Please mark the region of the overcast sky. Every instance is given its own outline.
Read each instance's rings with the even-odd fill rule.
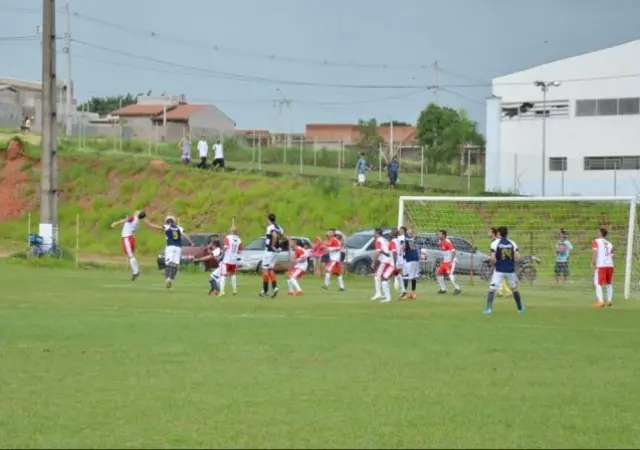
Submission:
[[[142,92],[186,94],[191,103],[213,102],[245,129],[303,130],[305,123],[354,123],[360,118],[395,119],[414,123],[420,110],[431,100],[466,110],[484,126],[484,100],[490,93],[491,78],[553,60],[602,48],[639,38],[640,0],[626,0],[312,0],[71,0],[72,18],[72,70],[78,99],[83,102],[87,97]],[[34,35],[41,20],[42,0],[0,0],[0,75],[39,81],[41,77],[41,50],[38,38],[16,41],[8,38]],[[291,99],[290,111],[279,114],[273,100]],[[58,12],[58,34],[66,32],[66,13]],[[59,78],[67,77],[64,56],[58,55]],[[436,95],[425,88],[437,84],[443,87]],[[66,2],[58,0],[58,9],[64,9]],[[438,60],[438,72],[431,67]],[[390,85],[396,88],[370,88]]]

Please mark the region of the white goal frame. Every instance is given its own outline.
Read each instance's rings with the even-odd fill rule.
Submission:
[[[523,202],[610,202],[629,203],[629,214],[627,235],[625,265],[624,282],[624,298],[627,299],[631,298],[631,282],[634,244],[637,215],[637,206],[640,201],[640,196],[588,196],[582,197],[578,196],[568,197],[502,197],[498,196],[486,197],[428,196],[399,196],[398,227],[404,226],[405,202],[412,202]]]

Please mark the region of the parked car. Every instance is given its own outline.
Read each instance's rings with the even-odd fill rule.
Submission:
[[[367,230],[359,230],[348,236],[345,243],[347,248],[347,253],[346,262],[349,272],[359,275],[368,275],[373,272],[372,267],[373,258],[375,250],[374,233],[373,229]],[[383,236],[389,240],[392,229],[389,227],[383,229]]]
[[[245,246],[239,257],[238,270],[244,272],[260,272],[262,261],[266,246],[264,237],[260,237],[255,239]],[[275,268],[276,272],[282,273],[288,271],[292,265],[291,256],[289,250],[288,242],[283,242],[282,250],[278,255]],[[289,238],[301,240],[305,243],[311,245],[310,239],[303,237],[294,237]],[[310,259],[309,271],[313,271],[312,262]]]
[[[192,258],[199,258],[205,256],[208,243],[214,240],[221,240],[224,238],[223,234],[217,233],[194,233],[188,235],[192,240],[194,245],[192,246],[185,242],[182,249],[181,264],[185,266],[193,263]],[[157,258],[157,265],[159,270],[164,270],[165,264],[164,251],[160,251]],[[204,271],[205,270],[212,269],[212,261],[206,261],[194,264],[202,265]]]

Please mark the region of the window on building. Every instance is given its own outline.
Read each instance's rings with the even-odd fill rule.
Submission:
[[[620,98],[619,101],[619,112],[618,110],[619,115],[640,115],[640,98]]]
[[[549,171],[566,171],[567,169],[567,158],[565,157],[552,157],[550,158],[549,159]]]
[[[618,115],[618,99],[597,99],[597,116],[613,116]]]
[[[575,113],[577,117],[591,117],[597,115],[597,100],[576,100],[576,111]]]
[[[605,170],[640,170],[640,155],[635,156],[617,156],[595,157],[584,157],[584,171]]]

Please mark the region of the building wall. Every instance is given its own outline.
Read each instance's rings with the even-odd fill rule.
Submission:
[[[190,115],[188,122],[191,135],[194,136],[204,134],[211,137],[220,136],[230,136],[234,135],[235,129],[235,122],[220,110],[214,106],[208,105]]]
[[[0,127],[5,128],[13,128],[17,130],[20,126],[23,120],[22,109],[21,107],[13,103],[5,103],[0,100]]]
[[[161,141],[164,135],[162,126],[154,126],[154,125],[150,117],[144,116],[139,117],[123,117],[123,123],[127,128],[131,129],[131,138],[134,139],[146,140]]]
[[[606,170],[585,170],[585,157],[640,156],[640,114],[586,117],[576,116],[576,100],[640,98],[640,78],[625,77],[625,74],[640,73],[640,41],[602,51],[544,65],[494,80],[493,94],[500,97],[503,108],[530,101],[539,114],[509,118],[502,116],[499,120],[500,126],[497,132],[489,114],[489,99],[487,123],[487,164],[497,170],[487,170],[486,189],[516,192],[528,195],[542,195],[543,164],[545,172],[545,195],[640,195],[640,170],[613,170],[617,163]],[[549,87],[546,105],[541,90],[532,83],[536,80],[566,80],[558,87]],[[542,159],[543,137],[543,118],[546,109],[546,161]],[[569,105],[565,111],[561,105]],[[560,170],[559,164],[567,170]]]
[[[0,102],[4,103],[17,104],[18,102],[18,92],[11,89],[2,89],[4,90],[0,90]]]

